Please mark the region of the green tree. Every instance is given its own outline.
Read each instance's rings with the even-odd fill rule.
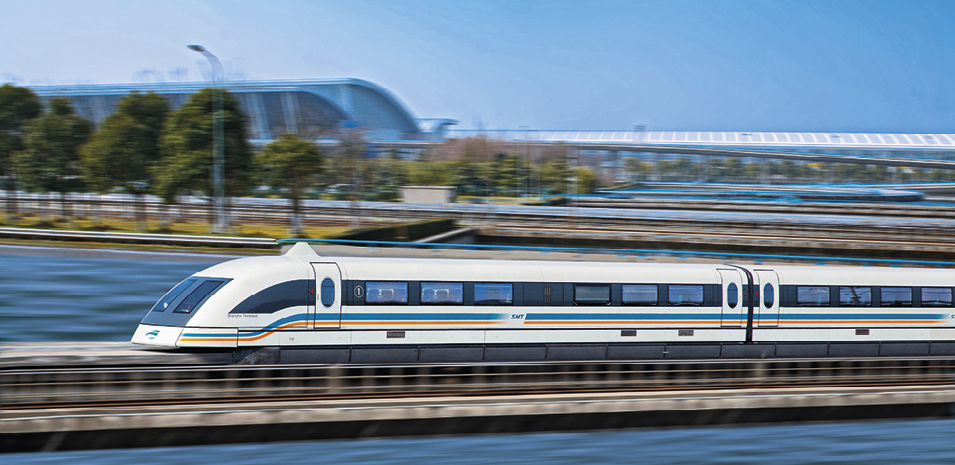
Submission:
[[[321,152],[315,144],[290,134],[281,134],[278,139],[268,145],[264,149],[257,157],[258,164],[261,168],[262,180],[272,188],[283,190],[292,203],[292,217],[291,234],[295,237],[300,237],[303,232],[300,203],[303,194],[307,188],[315,182],[316,178],[323,170],[322,164],[323,160]]]
[[[624,160],[624,169],[628,176],[628,181],[632,182],[637,179],[643,179],[650,174],[652,167],[651,163],[643,162],[633,157],[626,157]],[[718,168],[714,171],[718,173]]]
[[[577,187],[577,194],[590,194],[599,187],[599,181],[594,171],[585,167],[580,167],[576,169]]]
[[[453,162],[452,174],[453,176],[451,184],[457,187],[458,194],[466,196],[480,196],[484,194],[485,185],[487,184],[485,179],[481,175],[481,170],[477,163],[470,162],[463,159]]]
[[[543,165],[541,176],[541,181],[547,188],[550,193],[557,195],[569,193],[568,180],[571,177],[570,170],[566,160],[566,156],[561,155],[553,157]]]
[[[503,195],[516,195],[517,190],[522,178],[521,173],[522,164],[519,156],[515,154],[501,153],[497,153],[491,166],[493,171],[492,178],[495,189]]]
[[[120,100],[117,111],[110,115],[81,151],[81,167],[88,186],[97,192],[104,193],[116,187],[136,197],[136,213],[137,229],[144,230],[146,225],[143,197],[153,185],[152,169],[160,159],[159,141],[165,119],[170,109],[165,98],[153,93],[142,94],[134,92]]]
[[[67,192],[78,190],[82,185],[79,163],[79,149],[86,141],[92,129],[92,123],[74,114],[69,100],[64,98],[53,98],[50,102],[50,111],[35,119],[26,126],[25,150],[17,155],[17,167],[27,188],[32,191],[47,192],[56,192],[60,194],[61,214],[64,219],[69,218],[65,196]]]
[[[18,87],[5,83],[0,89],[0,175],[5,180],[4,188],[7,192],[7,207],[8,217],[14,220],[17,216],[16,185],[15,154],[23,149],[23,131],[28,122],[40,114],[40,105],[38,99],[32,91],[26,88]]]
[[[245,195],[253,185],[252,170],[253,166],[252,151],[246,137],[245,124],[246,119],[234,97],[227,91],[216,89],[204,89],[190,97],[186,104],[169,115],[164,126],[160,140],[161,161],[157,164],[154,173],[155,185],[154,192],[162,197],[165,202],[173,204],[181,193],[187,191],[199,191],[212,200],[213,191],[212,174],[213,161],[214,93],[222,92],[222,115],[224,139],[224,168],[223,173],[226,198]]]

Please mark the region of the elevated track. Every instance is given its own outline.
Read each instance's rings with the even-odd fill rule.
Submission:
[[[899,358],[874,360],[834,359],[703,361],[395,365],[195,366],[34,369],[8,369],[0,372],[0,451],[12,452],[139,447],[396,436],[496,433],[785,422],[904,418],[939,418],[952,416],[955,404],[955,364],[951,358]]]

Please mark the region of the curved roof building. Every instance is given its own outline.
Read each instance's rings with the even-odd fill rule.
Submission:
[[[443,119],[417,120],[404,104],[386,89],[369,82],[357,79],[331,79],[327,80],[252,81],[234,81],[222,83],[222,87],[234,94],[248,118],[247,132],[252,142],[259,144],[266,143],[283,133],[294,133],[309,139],[336,138],[332,130],[339,128],[359,128],[364,131],[365,139],[372,142],[408,142],[440,140],[447,126],[457,123],[453,120]],[[205,82],[178,83],[36,86],[31,88],[43,101],[58,95],[72,99],[78,114],[98,124],[115,109],[119,99],[133,91],[151,91],[166,97],[174,109],[183,105],[191,94],[211,85]]]

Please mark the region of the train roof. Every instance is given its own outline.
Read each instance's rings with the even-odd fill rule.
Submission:
[[[208,276],[243,276],[253,273],[301,270],[316,262],[336,262],[341,270],[343,279],[397,281],[463,281],[512,282],[527,281],[554,282],[625,282],[718,283],[718,269],[732,269],[725,264],[679,264],[608,262],[525,261],[431,258],[322,257],[305,243],[299,243],[283,256],[254,257],[231,261],[216,265],[196,274]],[[955,272],[943,269],[890,268],[884,267],[788,266],[748,265],[749,270],[772,270],[779,276],[781,284],[802,285],[892,286],[955,286]]]
[[[294,258],[309,262],[333,261],[339,265],[344,279],[417,280],[452,281],[476,281],[615,282],[626,281],[629,273],[633,274],[631,281],[637,282],[649,275],[655,279],[678,283],[692,283],[717,282],[716,269],[726,267],[722,265],[697,265],[675,264],[538,261],[506,261],[466,259],[425,258],[330,257],[320,257],[306,243],[298,243],[286,253],[285,257]]]
[[[824,284],[853,286],[880,285],[927,286],[955,285],[955,271],[944,269],[904,268],[882,267],[809,266],[808,266],[766,266],[762,267],[749,267],[754,270],[770,269],[776,272],[782,284]]]

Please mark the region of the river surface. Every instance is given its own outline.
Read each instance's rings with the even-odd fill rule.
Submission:
[[[257,465],[271,463],[305,464],[316,463],[341,464],[496,464],[545,463],[549,465],[580,464],[730,464],[746,465],[839,464],[891,465],[905,464],[938,465],[955,463],[955,420],[935,420],[744,427],[694,428],[659,430],[476,436],[417,439],[385,439],[190,447],[0,455],[4,463],[41,464],[100,464],[113,465],[142,464],[197,464],[204,463]]]
[[[73,249],[9,247],[0,246],[0,319],[3,323],[0,332],[0,342],[128,341],[139,323],[157,300],[178,282],[192,274],[215,264],[236,257],[216,255]]]
[[[0,455],[3,464],[125,464],[209,463],[224,464],[303,463],[494,464],[531,463],[564,464],[641,463],[664,464],[887,464],[955,464],[955,420],[936,420],[698,428],[656,430],[474,436],[436,438],[383,439],[68,452],[50,452]],[[127,341],[152,304],[177,282],[195,272],[232,257],[226,256],[11,247],[0,247],[0,342]]]

